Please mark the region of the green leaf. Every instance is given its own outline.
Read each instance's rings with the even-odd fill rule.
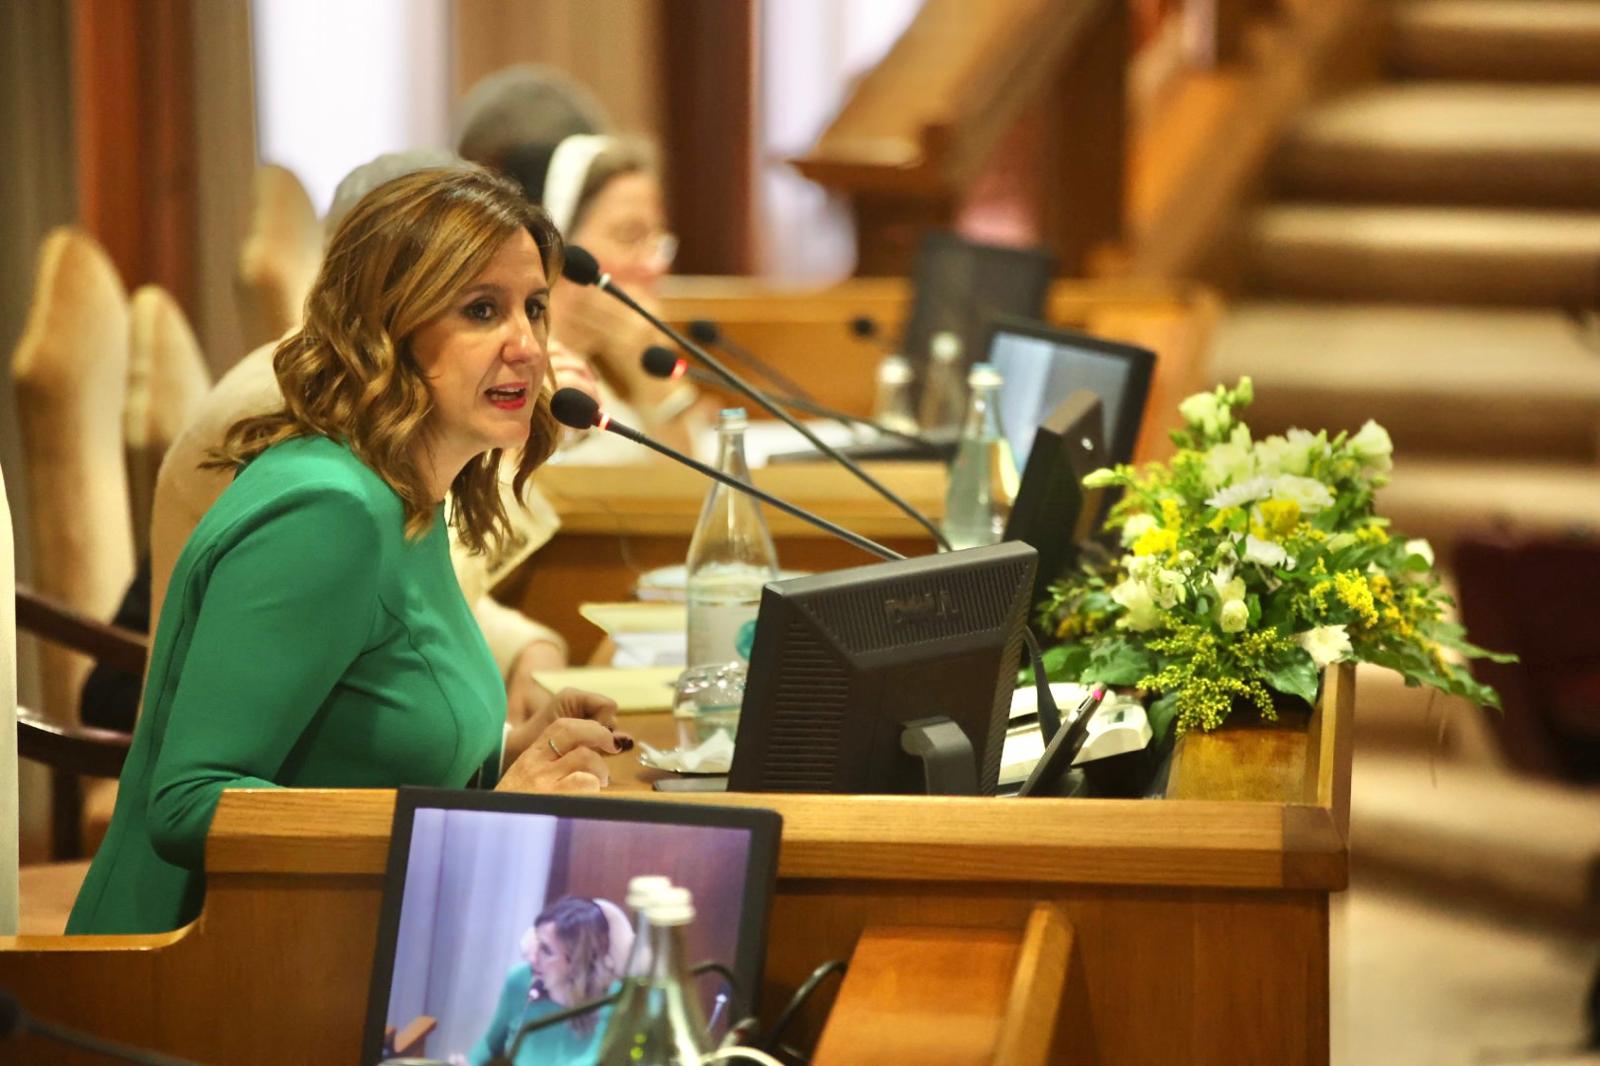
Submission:
[[[1133,685],[1155,671],[1154,659],[1147,650],[1137,647],[1122,639],[1117,639],[1101,644],[1092,651],[1088,665],[1082,674],[1082,680],[1100,682],[1110,685]]]
[[[1158,745],[1164,743],[1170,737],[1177,718],[1177,703],[1179,691],[1172,691],[1162,695],[1149,704],[1146,710],[1147,718],[1152,730],[1154,743]]]
[[[1264,667],[1263,676],[1268,685],[1281,693],[1298,697],[1310,704],[1315,702],[1320,680],[1320,675],[1309,653],[1299,647]]]

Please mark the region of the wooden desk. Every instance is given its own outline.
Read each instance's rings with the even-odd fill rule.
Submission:
[[[1039,903],[1053,904],[1071,929],[1065,960],[1082,973],[1083,1002],[1058,1011],[1047,1061],[1133,1066],[1163,1063],[1298,1066],[1328,1062],[1328,894],[1345,887],[1354,671],[1346,665],[1329,674],[1322,703],[1310,719],[1282,730],[1242,729],[1184,740],[1174,798],[1164,801],[959,799],[876,796],[728,795],[688,800],[772,807],[786,819],[763,999],[770,1011],[780,1005],[819,961],[849,955],[867,928],[910,926],[1017,932],[1029,927]],[[205,914],[186,930],[151,937],[0,937],[0,987],[16,990],[28,1011],[110,1037],[212,1063],[349,1063],[358,1053],[394,795],[384,791],[228,792],[217,810],[207,853],[209,887]]]
[[[667,463],[642,467],[598,467],[552,466],[539,470],[536,483],[561,515],[562,527],[555,537],[494,592],[498,598],[557,630],[569,641],[571,662],[587,662],[603,635],[577,612],[583,602],[618,602],[632,599],[638,577],[653,568],[682,564],[708,488],[707,480],[692,470]],[[932,536],[848,472],[830,463],[781,465],[755,470],[752,475],[757,486],[909,556],[933,552]],[[783,568],[820,572],[877,562],[877,558],[785,514],[766,507],[765,512]],[[946,472],[941,463],[868,463],[867,471],[935,522],[943,515]]]

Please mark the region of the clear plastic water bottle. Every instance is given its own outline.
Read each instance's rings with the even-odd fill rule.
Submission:
[[[998,406],[998,391],[1003,383],[1002,375],[989,363],[975,363],[967,378],[969,401],[956,456],[950,471],[943,530],[954,550],[1000,543],[1016,493],[1019,479],[1009,441],[1003,433]]]
[[[617,1003],[600,1043],[597,1066],[698,1066],[711,1045],[704,1016],[688,966],[682,931],[695,918],[692,896],[686,888],[657,888],[644,905],[649,943],[642,955],[636,943],[627,980],[633,993]]]
[[[940,331],[931,338],[927,376],[922,396],[921,425],[927,431],[954,431],[961,428],[967,405],[966,390],[963,383],[963,347],[958,335],[950,331]]]
[[[757,500],[719,482],[710,490],[691,541],[687,559],[687,668],[680,678],[675,706],[680,717],[680,742],[688,746],[710,738],[720,729],[735,732],[762,587],[778,575],[776,551]],[[748,484],[750,477],[744,451],[745,411],[734,407],[720,413],[718,469]]]
[[[909,363],[901,355],[887,355],[880,362],[876,372],[876,394],[873,409],[872,420],[889,429],[903,433],[916,434],[920,428],[914,412],[911,393],[913,376]]]

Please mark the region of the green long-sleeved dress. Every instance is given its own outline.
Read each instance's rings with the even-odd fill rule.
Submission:
[[[401,501],[385,482],[342,445],[318,436],[274,445],[243,469],[201,521],[176,564],[156,633],[141,715],[124,770],[113,818],[69,919],[68,933],[146,933],[177,929],[198,916],[204,898],[204,840],[224,788],[462,786],[499,751],[506,702],[504,685],[451,567],[442,506],[424,536],[407,540]]]

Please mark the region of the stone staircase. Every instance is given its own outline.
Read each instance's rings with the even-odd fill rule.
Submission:
[[[1395,440],[1400,463],[1384,506],[1401,528],[1421,522],[1445,549],[1455,531],[1483,524],[1600,528],[1600,150],[1600,0],[1396,0],[1389,5],[1385,77],[1312,110],[1291,133],[1274,163],[1269,197],[1242,226],[1243,287],[1220,331],[1213,372],[1222,381],[1249,372],[1258,383],[1251,423],[1266,433],[1292,425],[1354,429],[1368,416],[1384,422]],[[1456,492],[1453,512],[1440,514],[1440,483]]]

